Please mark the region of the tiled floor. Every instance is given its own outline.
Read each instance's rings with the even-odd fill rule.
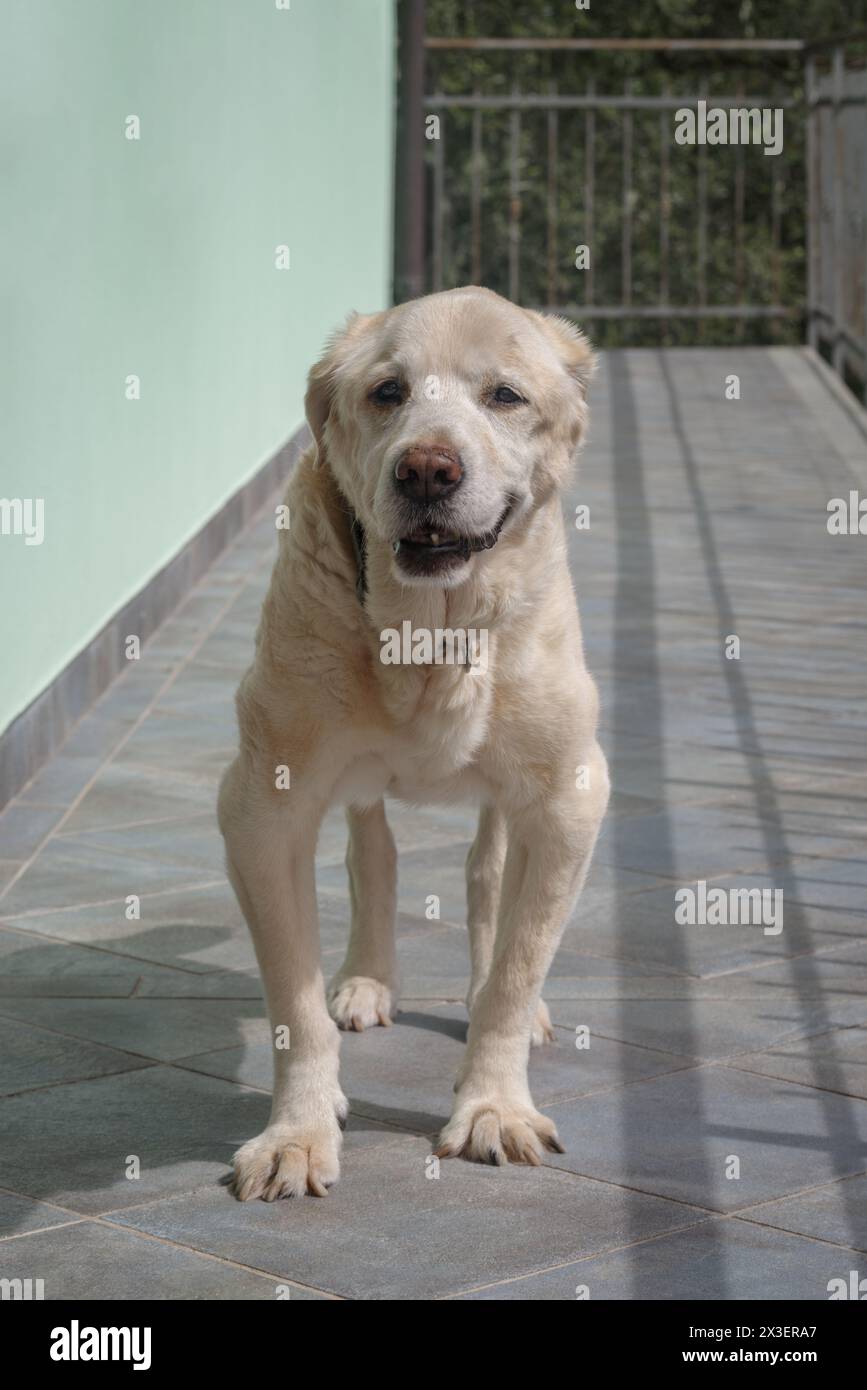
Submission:
[[[827,534],[827,501],[867,485],[867,439],[802,353],[710,350],[610,354],[596,389],[592,437],[567,508],[590,503],[591,529],[570,534],[590,666],[599,679],[615,795],[586,893],[567,930],[546,991],[559,1043],[532,1056],[534,1098],[555,1117],[568,1151],[537,1170],[430,1163],[431,1137],[446,1119],[465,1032],[466,950],[462,867],[474,814],[433,808],[393,818],[401,853],[399,948],[405,988],[397,1026],[343,1038],[343,1085],[352,1103],[341,1182],[325,1201],[237,1204],[221,1183],[234,1148],[261,1128],[268,1113],[269,1049],[252,949],[224,875],[213,807],[216,782],[235,745],[232,693],[247,660],[275,543],[268,514],[246,532],[0,820],[0,1278],[44,1278],[46,1298],[439,1298],[522,1299],[627,1298],[826,1299],[828,1281],[867,1267],[867,869],[865,537]],[[674,890],[704,878],[721,887],[783,889],[784,930],[674,923]],[[328,970],[338,966],[348,923],[341,816],[332,815],[322,834],[319,863],[322,948]],[[724,399],[728,373],[741,375],[741,401]],[[425,920],[425,897],[440,895],[442,920]],[[740,637],[740,659],[725,657],[728,637]],[[589,1029],[589,1048],[575,1047],[576,1029]]]

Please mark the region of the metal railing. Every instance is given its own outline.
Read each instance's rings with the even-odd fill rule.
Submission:
[[[614,95],[596,94],[591,80],[583,96],[527,95],[516,90],[509,96],[447,96],[437,92],[424,98],[428,111],[472,110],[474,150],[482,151],[482,114],[488,110],[509,112],[508,297],[521,303],[520,249],[523,198],[521,154],[522,112],[542,111],[547,119],[547,255],[546,306],[589,319],[644,318],[786,318],[801,313],[800,304],[750,303],[744,299],[743,248],[745,180],[742,150],[736,146],[733,195],[736,298],[734,303],[710,303],[707,292],[707,235],[708,215],[707,146],[697,147],[695,303],[673,303],[669,300],[671,209],[668,193],[670,177],[672,113],[682,108],[696,108],[701,95],[631,96],[628,90]],[[596,116],[599,112],[622,111],[619,203],[621,208],[621,302],[597,304],[592,256],[595,212],[599,179],[596,155]],[[591,260],[582,279],[584,293],[581,302],[563,297],[558,262],[558,112],[582,110],[585,114],[585,151],[581,227],[582,243],[591,249]],[[659,294],[657,303],[636,303],[633,296],[634,112],[660,112],[660,147],[658,194]],[[441,134],[433,145],[430,290],[450,288],[444,264],[444,231],[447,212],[445,189],[445,140]],[[476,283],[482,278],[481,233],[482,179],[480,158],[475,157],[469,171],[472,236],[471,280]],[[740,93],[712,97],[714,107],[791,108],[790,100]],[[773,258],[779,258],[781,221],[779,205],[781,179],[769,179]]]
[[[847,42],[829,42],[808,49],[806,61],[808,204],[808,243],[807,334],[810,345],[828,351],[833,367],[842,376],[860,380],[867,404],[867,66],[847,67]]]
[[[787,322],[789,338],[805,315],[809,342],[829,355],[836,370],[867,386],[867,69],[846,64],[847,47],[863,36],[808,46],[798,39],[746,40],[447,39],[428,36],[416,22],[413,79],[402,92],[402,187],[414,189],[408,237],[399,235],[398,298],[464,283],[487,283],[527,306],[552,308],[584,320],[656,322],[661,334],[677,323],[714,320],[767,325],[761,332],[778,334]],[[698,53],[718,58],[717,74],[736,58],[765,53],[789,61],[789,87],[781,93],[773,75],[763,94],[748,92],[743,78],[732,79],[730,93],[695,90],[704,83],[693,76],[691,90],[679,93],[670,65],[659,90],[648,92],[648,81],[622,83],[622,90],[598,91],[592,79],[538,82],[533,90],[505,76],[502,62],[492,83],[474,77],[470,91],[440,77],[436,90],[426,92],[419,47],[440,66],[444,52],[484,54],[495,61],[508,54]],[[755,152],[737,142],[725,150],[700,144],[693,148],[674,144],[674,113],[704,100],[718,108],[782,108],[786,125],[785,153],[755,161]],[[803,244],[792,255],[791,226],[806,233],[806,288],[802,280]],[[571,264],[579,243],[589,249],[589,265]],[[806,58],[802,95],[799,66],[791,72],[791,55]],[[430,118],[439,118],[435,138],[430,138]],[[684,180],[692,192],[684,206]]]

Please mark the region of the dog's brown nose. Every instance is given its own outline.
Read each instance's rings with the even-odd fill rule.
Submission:
[[[456,489],[463,478],[463,468],[459,454],[449,446],[435,443],[413,445],[402,455],[395,468],[395,480],[398,490],[413,500],[419,502],[430,502],[439,500]]]

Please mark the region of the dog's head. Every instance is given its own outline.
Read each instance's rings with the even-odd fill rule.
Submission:
[[[310,374],[306,402],[307,416],[317,447],[366,530],[392,546],[395,575],[404,583],[453,587],[467,578],[476,556],[489,548],[565,481],[586,421],[585,391],[594,367],[594,355],[585,337],[566,320],[519,308],[489,290],[469,288],[432,295],[371,316],[354,315]]]

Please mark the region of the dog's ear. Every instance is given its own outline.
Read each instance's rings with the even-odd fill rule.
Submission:
[[[364,315],[353,312],[349,317],[344,327],[333,333],[328,341],[324,354],[309,372],[305,400],[305,413],[308,424],[317,446],[317,463],[322,462],[325,455],[324,437],[326,425],[332,408],[337,380],[341,369],[347,362],[355,345],[368,326],[381,316],[376,314]]]
[[[586,398],[587,390],[598,365],[598,360],[587,337],[574,323],[560,315],[543,313],[533,310],[526,310],[554,348],[567,371],[579,387],[582,397]]]

